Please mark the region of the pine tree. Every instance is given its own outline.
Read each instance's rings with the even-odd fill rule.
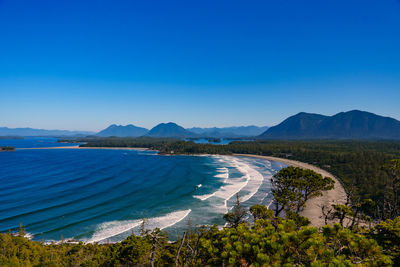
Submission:
[[[239,224],[244,223],[247,215],[246,209],[242,207],[241,202],[240,204],[239,194],[236,194],[236,201],[234,206],[231,212],[226,213],[223,217],[226,221],[229,227],[237,228]]]

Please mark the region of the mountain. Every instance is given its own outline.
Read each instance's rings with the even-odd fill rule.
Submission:
[[[0,127],[0,136],[79,136],[85,136],[93,134],[93,132],[87,131],[80,131],[58,130],[47,130],[43,129],[25,128],[16,128]]]
[[[196,134],[192,132],[187,130],[180,126],[172,122],[168,122],[170,123],[163,123],[159,124],[150,130],[147,134],[147,136],[156,137],[179,138],[194,137],[198,136]]]
[[[196,127],[186,129],[188,130],[195,133],[205,137],[224,138],[248,137],[258,136],[259,135],[266,131],[268,128],[267,126],[261,127],[251,125],[251,126],[228,127],[220,128],[215,127],[209,128],[202,128]]]
[[[288,118],[278,125],[270,128],[258,137],[261,139],[400,139],[400,121],[387,117],[380,116],[372,113],[356,110],[351,111],[342,112],[332,116],[327,116],[302,112],[293,116]]]
[[[111,125],[107,128],[101,131],[96,134],[97,136],[106,137],[112,136],[123,137],[137,137],[145,135],[148,133],[148,129],[147,129],[140,127],[135,126],[131,124],[126,126],[118,125],[112,124],[114,125]]]
[[[320,123],[329,117],[322,115],[302,112],[288,118],[278,125],[270,128],[258,137],[264,139],[293,139],[312,138],[316,132]]]

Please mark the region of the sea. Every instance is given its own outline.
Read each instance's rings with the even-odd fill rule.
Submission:
[[[194,139],[185,139],[185,141],[192,141],[197,144],[206,144],[221,145],[225,145],[231,143],[233,141],[235,141],[235,139],[222,139],[224,138],[216,139],[198,138]]]
[[[256,204],[270,205],[272,200],[270,178],[285,165],[278,162],[246,157],[212,155],[192,156],[178,155],[174,156],[158,155],[156,151],[145,151],[114,149],[46,149],[46,147],[68,146],[77,144],[58,143],[56,138],[39,138],[9,139],[0,140],[0,146],[15,146],[17,151],[0,152],[0,232],[17,232],[20,224],[24,226],[28,235],[34,240],[49,242],[64,240],[77,240],[89,243],[105,243],[122,241],[131,234],[139,234],[142,226],[147,229],[159,228],[168,232],[168,239],[175,240],[190,226],[203,225],[210,226],[215,224],[222,227],[226,224],[222,215],[233,208],[237,192],[245,209]]]

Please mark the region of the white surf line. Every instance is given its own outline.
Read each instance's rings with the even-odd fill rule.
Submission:
[[[245,202],[252,198],[260,189],[263,182],[267,177],[265,177],[250,164],[246,161],[242,159],[236,157],[226,156],[216,156],[218,161],[230,164],[234,168],[238,170],[242,174],[241,178],[228,179],[229,177],[229,173],[221,174],[214,176],[216,177],[222,178],[222,175],[226,175],[225,180],[226,185],[221,186],[217,191],[211,194],[202,195],[198,195],[192,196],[203,201],[208,199],[212,197],[216,197],[224,200],[223,208],[225,212],[229,212],[228,205],[228,200],[232,198],[236,194],[244,189],[248,189],[249,193],[239,198],[241,202]],[[225,168],[219,168],[219,170],[223,170]],[[270,172],[268,172],[268,177],[270,177]],[[269,168],[268,163],[265,167]],[[228,169],[225,167],[226,171]]]
[[[121,234],[141,225],[141,220],[127,220],[125,221],[116,221],[106,222],[101,224],[93,235],[89,240],[86,240],[86,243],[95,243],[109,238],[116,235]]]
[[[252,166],[245,161],[236,158],[230,161],[234,163],[234,167],[243,174],[242,179],[246,180],[239,183],[234,184],[238,187],[234,188],[227,188],[228,186],[221,188],[221,190],[216,192],[215,196],[218,196],[224,198],[224,202],[225,210],[229,211],[227,204],[227,201],[237,193],[241,191],[247,187],[249,187],[250,191],[251,192],[240,198],[241,202],[245,202],[254,196],[260,189],[262,184],[266,179],[270,178],[272,174],[270,172],[264,177],[260,172],[256,170],[254,166]],[[223,196],[219,194],[223,189],[227,189],[232,192],[229,195]],[[268,163],[265,167],[270,168]],[[265,194],[267,195],[263,197],[265,198],[268,194]]]
[[[230,161],[237,170],[243,174],[244,175],[240,178],[230,179],[229,184],[221,187],[216,193],[215,191],[215,196],[224,199],[224,208],[227,213],[228,211],[227,201],[231,198],[237,193],[241,191],[248,183],[251,178],[248,172],[244,172],[247,169],[241,168],[243,163],[237,158],[230,158]]]
[[[151,219],[146,223],[145,222],[145,226],[149,226],[150,224],[150,229],[160,228],[162,230],[169,227],[174,225],[178,223],[188,216],[190,214],[191,210],[192,209],[188,209],[188,210],[174,212],[162,217],[158,217]],[[165,222],[165,218],[168,218],[171,223],[161,226],[157,226],[160,224],[164,222]],[[178,220],[173,220],[173,219],[177,219]]]
[[[224,183],[226,183],[229,177],[229,169],[225,167],[220,167],[222,168],[217,168],[217,171],[220,173],[214,176],[214,177],[219,178],[224,178]],[[206,200],[211,197],[215,196],[215,194],[217,191],[213,193],[209,194],[199,195],[193,195],[193,197],[199,199],[203,201]]]
[[[214,176],[220,178],[224,177],[226,185],[222,186],[215,192],[211,194],[196,196],[192,196],[203,201],[209,198],[214,196],[224,200],[223,208],[227,213],[228,209],[227,201],[244,188],[249,184],[249,181],[255,182],[255,186],[250,193],[245,196],[241,201],[244,202],[251,198],[259,189],[261,185],[263,180],[263,176],[257,171],[253,168],[249,166],[246,162],[236,157],[222,156],[215,156],[221,162],[227,163],[236,169],[243,174],[241,178],[228,179],[229,177],[229,172],[226,172],[228,170],[225,166],[225,174],[221,174]],[[220,170],[224,170],[221,167]]]
[[[264,180],[264,176],[259,172],[248,165],[248,169],[249,167],[248,171],[250,177],[248,186],[251,187],[250,193],[249,193],[241,198],[241,202],[245,202],[254,196],[259,190]]]
[[[24,234],[24,238],[31,240],[34,238],[34,234],[32,234],[27,232]],[[11,235],[15,236],[19,236],[19,233],[17,232],[12,232]]]
[[[221,172],[213,177],[221,178],[224,178],[224,183],[226,183],[229,177],[229,169],[225,167],[223,168],[218,168],[218,171]]]
[[[265,195],[260,201],[261,204],[269,194],[268,192],[266,195],[265,193]]]
[[[215,192],[211,194],[199,195],[193,195],[193,197],[199,199],[203,201],[206,200],[211,197],[215,195],[216,192]]]
[[[91,238],[85,241],[87,243],[94,243],[102,241],[112,237],[126,232],[132,230],[137,227],[141,225],[142,220],[126,220],[122,221],[116,221],[106,222],[99,225],[98,228]],[[149,228],[151,229],[160,228],[161,230],[171,226],[181,221],[188,216],[192,209],[187,209],[189,210],[178,211],[170,213],[164,216],[156,217],[148,219],[145,223],[146,229]]]
[[[267,206],[268,210],[269,208],[273,202],[273,199],[271,199],[271,200]]]

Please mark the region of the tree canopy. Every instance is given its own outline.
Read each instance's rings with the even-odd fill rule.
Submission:
[[[246,223],[239,224],[235,227],[220,229],[215,225],[208,228],[203,226],[187,232],[182,239],[172,242],[167,242],[167,233],[159,230],[148,231],[142,236],[131,235],[121,243],[109,244],[72,244],[66,243],[46,245],[40,242],[28,240],[24,236],[8,234],[0,234],[0,266],[152,266],[172,266],[176,265],[181,266],[391,266],[399,261],[400,250],[399,235],[400,223],[399,219],[385,221],[370,230],[357,231],[343,227],[339,224],[325,226],[320,229],[313,227],[299,225],[294,219],[287,219],[277,218],[269,214],[264,214],[264,210],[253,207],[253,211],[262,212],[258,216],[262,218],[255,221],[253,225]]]
[[[293,211],[297,213],[301,211],[305,206],[308,199],[322,195],[322,192],[328,190],[333,189],[334,185],[334,181],[328,177],[324,177],[314,171],[291,166],[282,169],[277,173],[275,174],[271,180],[272,188],[272,192],[274,196],[275,216],[279,215],[281,211]]]

